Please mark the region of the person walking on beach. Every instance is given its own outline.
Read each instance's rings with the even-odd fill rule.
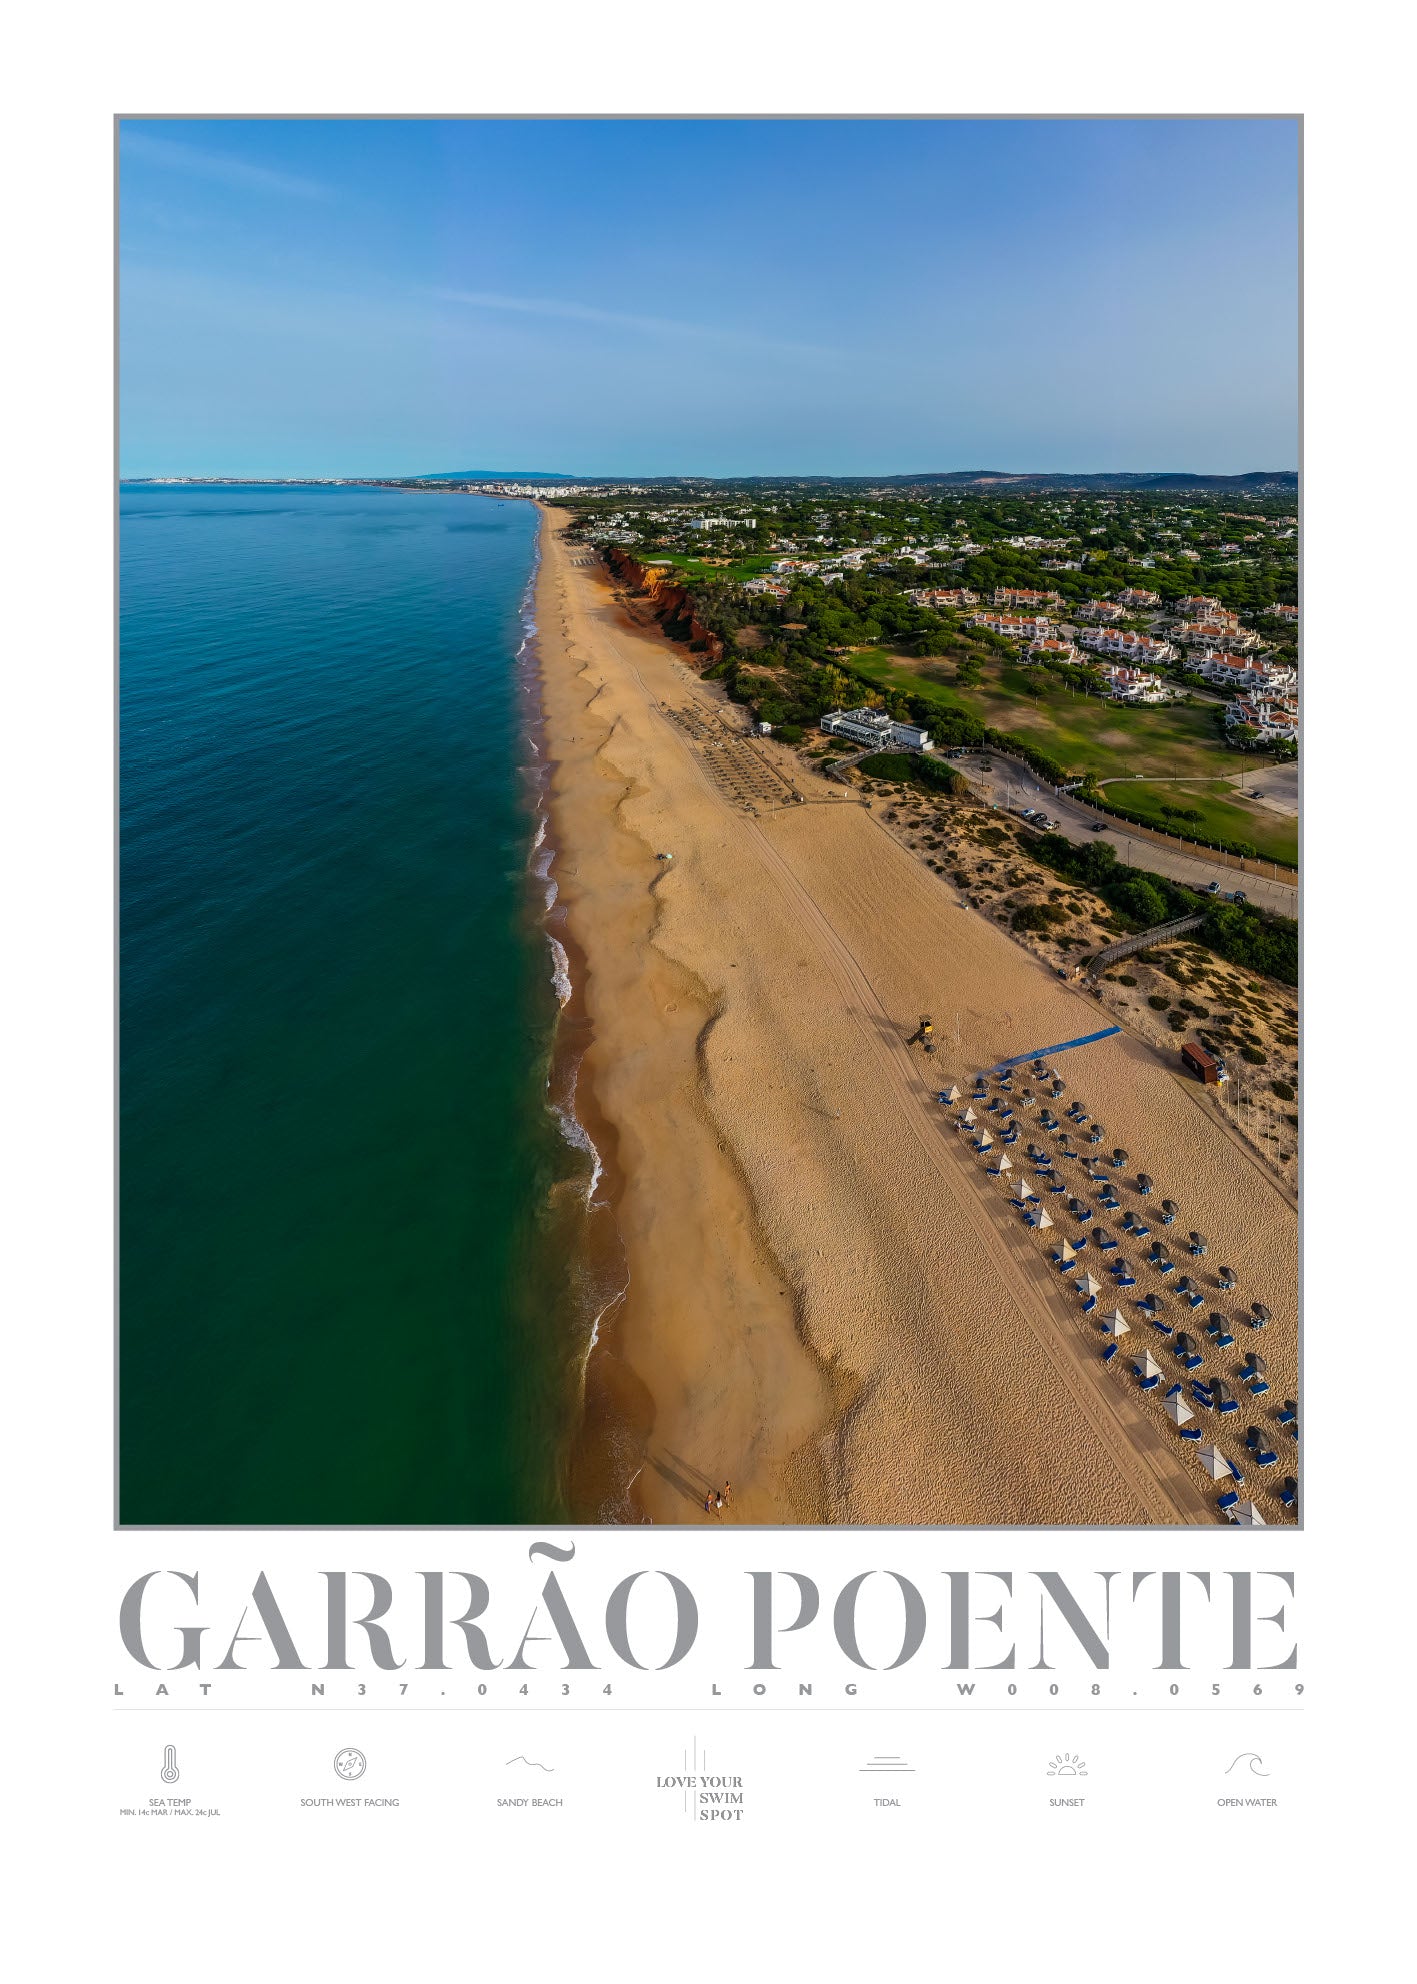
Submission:
[[[705,1513],[715,1513],[715,1496],[712,1490],[706,1496],[704,1506]]]
[[[714,1505],[717,1511],[721,1512],[725,1505],[724,1497],[721,1491],[717,1491],[713,1497]]]
[[[726,1481],[723,1486],[718,1498],[720,1507],[724,1507],[731,1503],[732,1493],[730,1483]]]

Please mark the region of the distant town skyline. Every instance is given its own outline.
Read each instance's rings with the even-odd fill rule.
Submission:
[[[1007,473],[1191,472],[1229,474],[1293,468],[1298,450],[1298,123],[1293,119],[1079,120],[124,120],[120,137],[121,470],[129,476],[414,476],[469,466],[510,476],[544,465],[570,476],[920,475],[976,465]]]

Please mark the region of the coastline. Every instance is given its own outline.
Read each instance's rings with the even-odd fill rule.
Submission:
[[[793,754],[754,747],[802,790],[806,805],[736,798],[714,777],[703,735],[728,736],[728,714],[659,631],[635,624],[598,561],[560,542],[564,513],[542,505],[537,615],[558,904],[576,953],[571,1006],[588,1032],[576,1079],[576,1116],[594,1121],[628,1279],[587,1360],[587,1418],[577,1463],[587,1478],[613,1473],[591,1457],[613,1445],[634,1491],[621,1519],[705,1522],[704,1490],[732,1480],[731,1520],[771,1523],[1202,1523],[1216,1520],[1201,1477],[1155,1409],[1099,1363],[1099,1336],[1068,1309],[1045,1256],[931,1107],[934,1074],[901,1045],[918,1011],[942,1013],[939,1079],[958,1078],[1009,1050],[1082,1032],[1083,1000],[952,895],[849,794],[804,770]],[[1297,1362],[1294,1212],[1157,1056],[1125,1034],[1067,1070],[1068,1081],[1216,1239],[1245,1235],[1242,1283],[1275,1310],[1264,1346],[1277,1396]]]

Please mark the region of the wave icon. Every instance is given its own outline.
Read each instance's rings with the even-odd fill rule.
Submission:
[[[1263,1778],[1269,1777],[1269,1773],[1262,1768],[1263,1758],[1257,1753],[1249,1752],[1238,1755],[1227,1768],[1225,1774],[1229,1775],[1240,1765],[1248,1765],[1250,1775]]]

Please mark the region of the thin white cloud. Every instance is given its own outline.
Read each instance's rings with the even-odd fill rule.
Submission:
[[[765,337],[725,327],[612,311],[568,301],[514,297],[499,293],[441,289],[431,292],[439,300],[488,309],[614,326],[654,336],[684,337],[749,349],[772,350],[793,355],[836,356],[828,347]]]
[[[321,183],[251,163],[244,159],[124,127],[121,136],[122,155],[192,177],[206,178],[231,187],[289,198],[324,200],[331,197],[331,190]]]

